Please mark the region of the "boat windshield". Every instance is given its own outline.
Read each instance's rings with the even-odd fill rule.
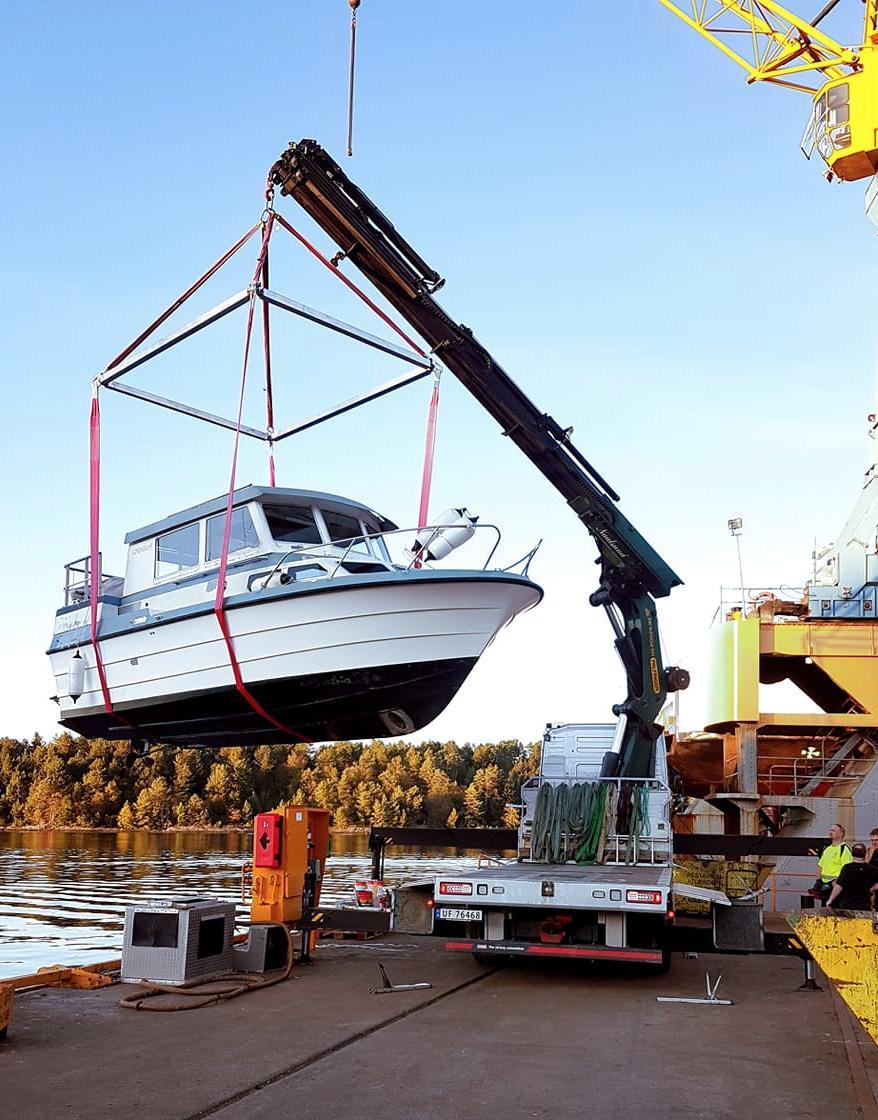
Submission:
[[[322,510],[323,515],[330,541],[334,545],[353,551],[369,551],[363,532],[363,526],[357,518],[348,515]]]
[[[300,544],[322,544],[321,534],[311,509],[307,507],[279,506],[271,506],[265,505],[264,511],[272,538],[277,542]]]

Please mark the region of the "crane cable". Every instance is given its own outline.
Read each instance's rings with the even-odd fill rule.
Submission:
[[[356,11],[359,6],[359,0],[346,0],[351,6],[351,63],[348,67],[347,76],[347,156],[354,156],[354,66],[356,62]]]

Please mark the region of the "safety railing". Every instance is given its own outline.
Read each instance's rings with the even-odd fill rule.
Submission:
[[[789,765],[776,763],[769,768],[768,781],[768,789],[771,794],[787,793],[799,796],[807,785],[848,782],[862,776],[836,772],[842,770],[846,761],[865,762],[875,762],[874,758],[835,759],[831,756],[815,767],[813,759],[796,759]]]
[[[748,616],[762,612],[782,613],[791,617],[807,610],[806,587],[799,585],[789,585],[782,584],[771,586],[719,586],[719,604],[716,609],[713,621],[723,621],[736,611]]]
[[[91,593],[91,583],[90,556],[85,556],[65,564],[64,607],[75,605],[88,601]],[[99,590],[100,595],[110,583],[119,581],[121,577],[102,573],[102,554],[98,552]]]

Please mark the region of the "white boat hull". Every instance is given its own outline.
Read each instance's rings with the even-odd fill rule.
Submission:
[[[383,736],[415,731],[440,714],[496,633],[517,614],[538,602],[542,591],[527,579],[495,573],[407,573],[398,578],[336,580],[326,587],[229,601],[226,615],[243,681],[266,711],[303,741]],[[106,711],[92,647],[78,628],[69,635],[80,644],[50,651],[63,725],[87,735],[223,745],[278,741],[284,737],[276,725],[259,716],[236,689],[228,652],[213,611],[206,609],[177,618],[160,616],[99,632],[100,648],[115,715]],[[75,702],[69,693],[68,670],[76,649],[85,661],[83,692]]]

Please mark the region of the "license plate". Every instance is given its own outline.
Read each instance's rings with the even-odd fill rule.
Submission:
[[[437,915],[440,920],[448,920],[468,922],[473,921],[480,921],[483,916],[482,911],[477,909],[465,909],[453,907],[439,907],[436,912]]]

